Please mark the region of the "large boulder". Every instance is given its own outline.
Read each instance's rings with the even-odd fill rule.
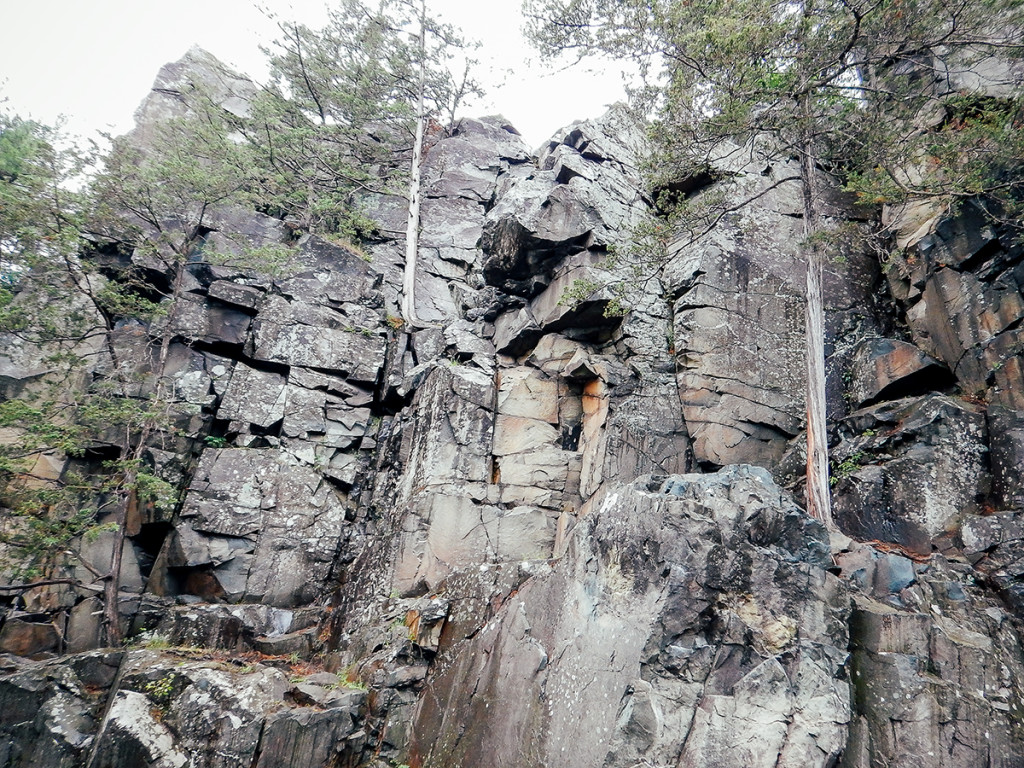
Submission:
[[[794,506],[762,469],[733,466],[717,474],[645,478],[629,486],[607,486],[595,508],[569,538],[566,553],[551,571],[527,582],[473,639],[456,646],[442,659],[418,705],[413,734],[413,757],[425,766],[471,766],[485,759],[496,766],[610,766],[643,764],[783,766],[831,766],[844,747],[851,700],[845,676],[847,591],[826,569],[830,561],[826,532]]]
[[[157,125],[166,120],[183,117],[191,113],[183,97],[200,87],[213,103],[230,113],[240,116],[248,115],[252,99],[257,94],[257,87],[250,79],[234,71],[208,52],[194,45],[182,58],[161,68],[155,80],[151,91],[137,109],[134,115],[136,126],[130,135],[132,142],[143,149],[154,140]]]
[[[98,722],[102,716],[104,704],[122,659],[123,652],[94,652],[47,663],[5,662],[0,677],[0,764],[22,768],[77,768],[87,764]]]
[[[855,349],[851,360],[848,391],[851,402],[859,407],[868,405],[878,400],[893,399],[913,394],[941,389],[951,378],[947,368],[910,343],[894,339],[873,338],[862,341]]]
[[[919,765],[931,768],[975,768],[1019,765],[1024,759],[1020,723],[1024,662],[1020,639],[1012,618],[998,599],[978,588],[970,566],[935,555],[928,561],[914,562],[905,557],[858,546],[838,559],[844,576],[863,591],[855,596],[850,622],[850,657],[848,666],[853,708],[848,745],[839,764],[843,768],[867,768],[879,765]]]
[[[980,502],[987,490],[987,434],[984,414],[978,406],[945,396],[935,395],[892,401],[851,413],[841,427],[847,438],[833,453],[832,480],[835,492],[834,513],[838,526],[847,534],[862,540],[877,540],[898,544],[916,553],[929,554],[934,546],[941,549],[940,540],[950,540],[963,520],[980,510]]]

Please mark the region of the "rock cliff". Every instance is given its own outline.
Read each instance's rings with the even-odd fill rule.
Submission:
[[[533,153],[502,118],[464,119],[428,146],[415,311],[425,328],[404,328],[399,317],[405,201],[371,194],[363,201],[380,234],[360,249],[308,234],[297,241],[278,219],[226,205],[213,213],[206,241],[224,252],[245,245],[289,244],[293,259],[277,277],[210,265],[193,268],[173,328],[126,328],[125,346],[168,332],[176,434],[148,449],[146,460],[183,494],[173,511],[142,507],[129,520],[121,614],[135,641],[127,648],[100,649],[99,599],[83,588],[53,584],[5,599],[0,652],[0,766],[45,768],[269,766],[774,766],[966,768],[1024,765],[1024,567],[1024,329],[1024,259],[1016,235],[968,206],[957,215],[921,210],[886,264],[857,246],[831,260],[826,288],[834,495],[840,534],[831,536],[799,507],[804,395],[799,199],[781,180],[788,166],[734,169],[738,194],[765,193],[696,242],[677,238],[662,269],[641,279],[609,257],[650,209],[638,168],[644,136],[623,108],[573,125]],[[214,84],[225,109],[245,111],[247,84],[199,51],[164,69],[139,115],[138,137],[177,108],[173,93],[195,80]],[[30,351],[11,345],[0,359],[0,385],[8,397],[42,374]],[[875,217],[831,190],[828,215],[867,230]],[[579,303],[563,299],[579,280],[599,286]],[[109,558],[112,538],[82,542]],[[146,270],[145,248],[123,257]],[[606,312],[625,296],[628,313]]]

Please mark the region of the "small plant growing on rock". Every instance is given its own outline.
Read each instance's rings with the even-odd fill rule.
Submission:
[[[171,647],[169,639],[164,635],[153,632],[144,632],[136,637],[136,643],[139,647],[151,650],[165,650]]]
[[[166,674],[165,676],[149,682],[145,684],[144,691],[159,707],[164,708],[169,704],[174,694],[174,678],[172,674]]]
[[[830,479],[830,486],[835,487],[840,481],[853,474],[861,465],[865,456],[864,452],[860,451],[856,451],[848,457],[837,464],[833,465],[833,469]]]

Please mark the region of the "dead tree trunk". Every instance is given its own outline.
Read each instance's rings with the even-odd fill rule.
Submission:
[[[807,510],[810,515],[822,521],[830,531],[834,530],[830,501],[829,466],[826,421],[826,392],[822,254],[820,244],[816,242],[819,228],[816,205],[815,157],[811,138],[805,135],[801,148],[801,171],[803,192],[804,248],[806,259],[806,289],[805,304],[807,444],[806,481]]]
[[[403,279],[402,313],[406,326],[411,329],[418,326],[415,304],[415,286],[419,239],[421,186],[420,171],[424,134],[425,117],[424,112],[426,65],[426,6],[424,0],[421,4],[419,23],[419,76],[416,111],[416,127],[410,176],[408,216],[406,238],[406,257]]]

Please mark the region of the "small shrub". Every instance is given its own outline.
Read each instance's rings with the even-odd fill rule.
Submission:
[[[144,687],[146,694],[157,704],[162,707],[166,707],[170,702],[174,694],[174,677],[170,673],[162,677],[147,683]]]
[[[840,481],[853,474],[861,465],[865,455],[862,451],[856,451],[848,457],[837,464],[833,465],[833,469],[830,479],[830,486],[835,487]]]

